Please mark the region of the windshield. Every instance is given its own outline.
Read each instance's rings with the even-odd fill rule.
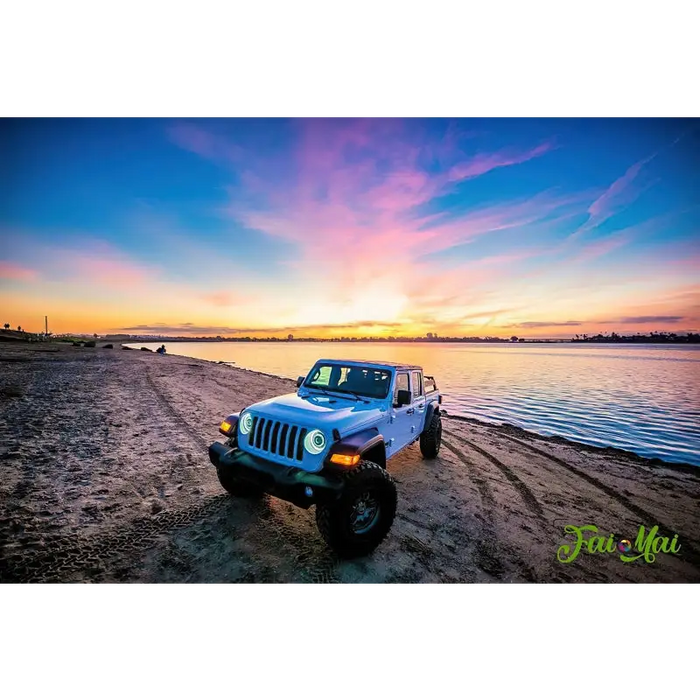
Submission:
[[[321,363],[314,366],[303,385],[305,388],[324,390],[357,395],[364,397],[383,399],[387,396],[391,382],[391,370],[372,367],[329,363]]]

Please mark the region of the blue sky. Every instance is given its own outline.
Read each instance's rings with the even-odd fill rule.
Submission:
[[[13,325],[34,326],[50,311],[57,332],[202,329],[228,334],[389,335],[403,334],[498,335],[553,336],[612,329],[621,331],[692,330],[700,328],[697,279],[699,221],[697,172],[700,161],[700,132],[698,120],[446,120],[44,120],[0,121],[0,237],[0,297]]]

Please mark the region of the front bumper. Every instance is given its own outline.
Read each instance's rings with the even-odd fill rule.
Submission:
[[[319,502],[327,502],[337,499],[341,492],[343,485],[340,476],[326,470],[320,473],[310,473],[297,468],[281,465],[215,441],[209,448],[210,461],[217,469],[225,470],[238,479],[255,485],[270,494],[304,508]]]

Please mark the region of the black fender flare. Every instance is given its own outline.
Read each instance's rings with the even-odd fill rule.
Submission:
[[[432,419],[433,415],[440,415],[440,408],[438,400],[433,400],[435,401],[431,401],[427,407],[426,412],[425,422],[423,427],[423,431],[427,429]]]
[[[336,465],[330,462],[330,457],[334,454],[348,455],[350,456],[359,455],[362,457],[369,454],[373,457],[370,460],[385,468],[386,464],[386,448],[383,435],[379,432],[378,428],[374,427],[359,431],[343,438],[339,438],[333,443],[325,460],[325,466],[335,467]]]

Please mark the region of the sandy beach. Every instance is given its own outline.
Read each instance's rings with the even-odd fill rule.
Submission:
[[[510,426],[496,426],[450,417],[447,404],[442,449],[437,460],[424,461],[416,444],[388,464],[397,482],[399,505],[392,532],[371,557],[343,562],[328,550],[317,531],[312,510],[305,511],[268,496],[256,503],[227,496],[206,456],[209,443],[219,438],[217,426],[223,416],[264,398],[296,390],[292,381],[210,362],[135,350],[73,347],[59,344],[3,343],[0,356],[0,582],[696,582],[700,580],[700,470],[532,434]],[[556,551],[572,537],[563,533],[566,525],[596,525],[602,535],[634,540],[640,526],[659,526],[661,535],[678,535],[679,554],[658,553],[655,561],[622,562],[616,553],[581,553],[572,563],[560,563]]]

